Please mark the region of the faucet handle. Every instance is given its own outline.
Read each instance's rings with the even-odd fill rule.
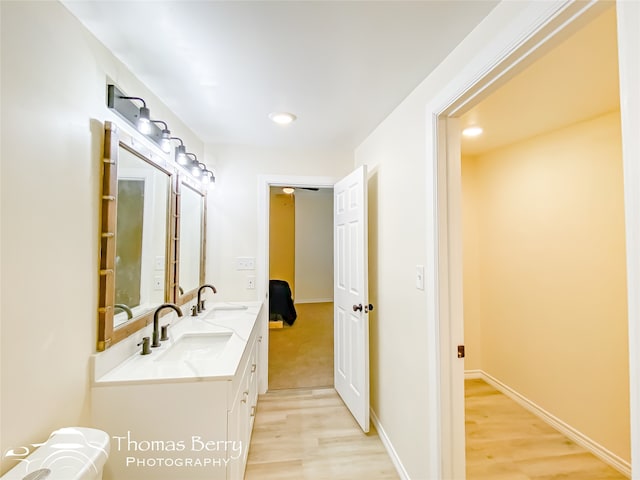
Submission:
[[[205,301],[203,298],[200,303],[199,310],[202,311],[206,310],[205,305]]]
[[[191,312],[192,316],[197,316],[198,312],[198,309],[196,305],[193,305],[191,308]]]
[[[142,345],[142,348],[141,355],[147,355],[151,353],[152,353],[150,346],[150,337],[146,336],[148,337],[143,337],[141,342],[136,345],[138,346]]]
[[[166,325],[161,326],[161,336],[160,340],[163,341],[169,340],[168,334],[168,330],[169,324],[164,324]]]

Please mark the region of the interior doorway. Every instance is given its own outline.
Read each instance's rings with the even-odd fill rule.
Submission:
[[[465,372],[477,380],[466,382],[467,479],[482,479],[487,469],[509,469],[513,475],[526,474],[530,464],[546,454],[545,471],[556,476],[600,471],[603,478],[623,478],[595,456],[626,474],[630,472],[629,391],[624,200],[615,8],[609,8],[459,118],[461,127],[482,126],[488,137],[462,138],[462,203]],[[506,425],[492,408],[492,401],[507,403],[500,391],[525,407],[522,417],[542,423],[534,435],[526,428],[519,430],[515,414]],[[521,438],[525,446],[518,450],[512,438]],[[529,123],[526,128],[512,128],[512,122]],[[567,467],[566,458],[582,458]],[[518,115],[516,109],[527,111],[527,118]],[[536,446],[540,442],[545,445],[543,455]],[[555,430],[565,434],[552,439]],[[486,382],[480,391],[477,379]],[[607,417],[606,425],[596,420]]]
[[[270,316],[269,321],[269,390],[296,388],[333,387],[333,279],[333,189],[316,187],[272,187],[270,192],[269,247]]]
[[[259,184],[257,282],[258,298],[269,299],[269,277],[270,255],[269,251],[270,187],[314,187],[334,189],[332,210],[333,214],[334,276],[333,287],[334,299],[334,387],[364,432],[368,432],[370,423],[369,374],[369,313],[374,307],[369,301],[368,281],[367,166],[362,165],[342,178],[274,176],[263,176],[259,178]],[[269,312],[263,309],[261,314],[262,338],[259,355],[268,361],[262,362],[266,367],[259,372],[259,388],[261,393],[268,391],[269,352],[268,323]]]
[[[437,374],[429,377],[430,394],[427,403],[429,420],[436,427],[430,432],[428,443],[434,453],[429,460],[431,475],[440,478],[465,478],[464,431],[464,362],[456,358],[457,345],[463,344],[462,276],[460,154],[460,117],[536,59],[613,4],[597,2],[582,3],[566,1],[558,3],[546,10],[539,4],[527,6],[528,13],[509,25],[509,35],[484,49],[465,70],[461,71],[427,106],[427,171],[436,178],[428,177],[427,191],[428,233],[432,235],[427,244],[427,262],[431,264],[425,281],[434,285],[427,312],[429,338],[427,342],[428,362],[436,366]],[[640,18],[640,7],[617,1],[618,50],[620,69],[621,106],[626,238],[626,259],[628,292],[634,292],[640,277],[639,220],[640,176],[634,160],[640,151],[640,142],[634,132],[639,128],[637,114],[640,96],[633,86],[640,69],[638,35],[632,19]],[[638,458],[634,440],[640,433],[636,408],[638,376],[636,353],[640,348],[637,325],[640,320],[640,304],[632,294],[628,293],[629,362],[632,458]]]

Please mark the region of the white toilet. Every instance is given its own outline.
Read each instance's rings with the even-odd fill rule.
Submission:
[[[110,440],[107,433],[96,429],[81,427],[68,427],[54,431],[45,443],[41,444],[34,452],[23,456],[18,452],[11,456],[19,461],[17,465],[0,478],[3,480],[101,480],[104,467],[110,452]]]

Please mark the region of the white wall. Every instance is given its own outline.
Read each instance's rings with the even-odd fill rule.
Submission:
[[[309,191],[297,188],[295,195],[295,298],[296,303],[323,302],[329,302],[333,300],[333,189],[321,189],[317,191]]]
[[[351,170],[353,163],[352,152],[340,151],[302,150],[282,149],[227,145],[206,145],[207,157],[212,158],[216,174],[216,185],[209,195],[209,219],[207,235],[207,272],[212,272],[211,280],[218,289],[217,300],[257,300],[257,290],[246,290],[246,279],[248,275],[256,275],[256,271],[236,271],[235,266],[235,259],[239,256],[257,257],[258,253],[258,178],[262,175],[321,176],[338,177],[343,176]]]
[[[513,42],[521,33],[508,28],[512,23],[525,18],[527,8],[535,2],[501,2],[461,43],[376,129],[355,151],[356,165],[368,164],[370,173],[369,182],[369,251],[370,297],[376,308],[370,316],[371,403],[387,437],[391,441],[403,470],[412,479],[431,478],[440,460],[437,446],[430,443],[436,426],[429,424],[428,417],[430,392],[427,387],[428,378],[435,376],[433,368],[426,360],[428,298],[433,299],[433,284],[424,291],[415,289],[415,266],[426,263],[427,229],[426,193],[431,190],[432,180],[427,183],[427,117],[426,106],[458,73],[468,67],[480,51],[502,36],[510,35]]]
[[[90,382],[89,359],[96,346],[99,228],[98,218],[100,165],[103,137],[102,121],[111,120],[123,124],[105,105],[106,77],[110,77],[128,93],[145,97],[154,117],[165,119],[175,134],[183,138],[191,151],[202,154],[203,144],[175,117],[58,2],[6,2],[0,3],[1,25],[1,230],[1,340],[0,452],[43,441],[54,429],[70,425],[88,425],[90,408]],[[14,463],[2,460],[0,474]]]

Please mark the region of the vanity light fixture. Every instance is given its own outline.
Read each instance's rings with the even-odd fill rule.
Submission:
[[[143,102],[143,106],[139,110],[139,115],[137,124],[138,130],[142,133],[146,135],[150,134],[152,131],[151,127],[152,123],[150,117],[150,110],[146,106],[146,104],[142,98],[137,98]],[[133,96],[128,98],[134,98]]]
[[[189,165],[188,164],[190,173],[195,177],[200,177],[201,173],[202,175],[202,170],[200,166],[200,162],[198,160],[196,155],[192,153],[188,152],[185,154],[192,159]]]
[[[291,123],[298,118],[293,114],[288,112],[273,112],[269,114],[269,118],[275,123],[282,125],[287,125]]]
[[[212,186],[215,182],[215,176],[211,170],[205,169],[204,174],[202,178],[202,183],[208,186]]]
[[[165,127],[161,131],[160,148],[166,153],[170,153],[171,149],[171,139],[176,137],[171,137],[171,133],[168,127],[167,123],[161,120],[150,120],[154,124],[161,124]]]
[[[466,128],[462,130],[462,135],[466,137],[476,137],[482,134],[483,133],[483,129],[481,127],[477,126],[471,126]]]
[[[175,160],[179,165],[183,166],[187,165],[188,161],[189,161],[187,156],[186,147],[183,142],[179,137],[170,137],[169,140],[177,140],[181,143],[175,148]]]
[[[163,130],[157,126],[150,116],[150,111],[144,99],[140,97],[126,95],[113,84],[107,84],[107,106],[136,128],[154,142],[162,148]],[[141,102],[143,107],[139,107],[137,102]]]
[[[142,102],[142,107],[139,108],[137,118],[136,124],[139,131],[145,135],[151,133],[151,126],[150,111],[146,105],[146,101],[140,97],[120,95],[117,97],[122,100],[134,100]]]

